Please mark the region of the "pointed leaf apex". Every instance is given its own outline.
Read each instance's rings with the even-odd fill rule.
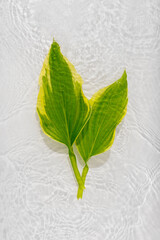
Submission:
[[[127,78],[126,68],[123,73],[122,78]]]

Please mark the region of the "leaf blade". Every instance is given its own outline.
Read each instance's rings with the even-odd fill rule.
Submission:
[[[82,131],[78,138],[77,137],[76,144],[78,149],[84,161],[87,162],[90,157],[101,153],[105,151],[110,148],[114,140],[116,127],[121,121],[125,115],[127,110],[128,95],[127,82],[127,75],[125,70],[122,77],[115,82],[109,86],[99,90],[98,92],[94,94],[90,100],[90,103],[92,107],[92,112],[89,120]]]
[[[55,140],[65,144],[69,147],[71,147],[81,131],[84,126],[88,120],[91,110],[90,105],[87,99],[84,95],[82,89],[82,79],[75,69],[73,65],[69,62],[67,58],[62,55],[59,45],[53,40],[49,53],[46,57],[40,74],[39,80],[39,84],[40,88],[37,100],[37,110],[39,117],[41,126],[44,132],[50,137]]]

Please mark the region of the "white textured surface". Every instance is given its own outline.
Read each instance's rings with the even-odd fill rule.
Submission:
[[[31,1],[25,0],[0,0],[0,7],[0,240],[138,240],[160,240],[160,112],[159,108],[160,98],[160,0],[126,0],[44,0]],[[111,150],[90,160],[90,168],[86,182],[86,189],[82,201],[76,199],[77,188],[67,154],[65,146],[51,140],[42,133],[36,113],[36,100],[38,92],[38,78],[44,58],[49,49],[53,36],[60,44],[63,54],[67,56],[84,79],[83,87],[85,94],[89,97],[100,88],[109,84],[121,76],[125,67],[128,73],[129,93],[128,112],[121,126],[119,126],[114,144]]]

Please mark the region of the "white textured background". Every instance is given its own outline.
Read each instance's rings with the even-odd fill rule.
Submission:
[[[0,240],[7,240],[160,240],[160,234],[160,76],[160,0],[155,0],[89,0],[39,0],[35,1],[21,0],[0,0]],[[128,75],[129,93],[128,113],[118,129],[113,147],[108,151],[90,160],[90,168],[86,182],[86,190],[82,201],[76,199],[77,186],[72,171],[65,146],[50,139],[42,133],[36,112],[36,100],[38,92],[38,78],[44,58],[49,49],[53,36],[60,45],[63,53],[74,65],[85,81],[83,87],[86,96],[91,97],[94,92],[118,79],[126,67]],[[78,156],[80,169],[82,167],[82,161]]]

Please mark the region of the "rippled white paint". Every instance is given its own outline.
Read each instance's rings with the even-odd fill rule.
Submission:
[[[34,1],[22,0],[0,0],[0,7],[0,126],[0,240],[67,240],[160,240],[160,113],[159,108],[160,92],[160,2],[156,0],[151,1],[147,0],[130,0],[126,1],[122,0],[57,0]],[[38,90],[38,78],[44,58],[48,51],[53,37],[58,41],[63,52],[75,66],[85,81],[83,87],[85,94],[89,97],[101,87],[108,85],[120,77],[125,67],[128,73],[129,93],[128,112],[122,124],[118,128],[116,138],[112,149],[90,160],[90,168],[86,182],[86,189],[82,202],[76,199],[77,187],[72,172],[65,146],[53,141],[42,133],[36,113],[36,101]],[[80,168],[82,169],[82,161],[78,155]]]

